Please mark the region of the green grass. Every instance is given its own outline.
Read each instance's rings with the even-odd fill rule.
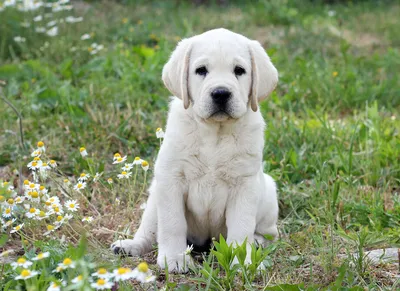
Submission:
[[[212,4],[197,7],[183,1],[130,1],[78,2],[73,12],[61,12],[67,15],[84,16],[84,21],[73,24],[59,24],[59,36],[49,37],[34,32],[34,27],[22,28],[21,22],[30,20],[40,12],[22,13],[9,8],[0,13],[0,77],[3,94],[16,108],[22,116],[24,144],[19,143],[18,116],[5,102],[0,107],[0,179],[18,185],[19,180],[13,170],[17,169],[23,179],[32,179],[26,165],[37,142],[43,139],[48,149],[48,156],[59,163],[59,170],[46,182],[54,193],[62,194],[56,184],[66,177],[73,181],[83,171],[93,174],[105,170],[100,184],[91,184],[82,197],[71,191],[67,193],[80,201],[82,214],[95,216],[93,224],[84,227],[75,222],[57,235],[86,232],[89,240],[82,244],[82,252],[77,254],[55,240],[49,240],[27,228],[28,243],[24,243],[17,234],[9,235],[3,249],[12,248],[30,258],[39,250],[49,250],[53,257],[46,266],[49,272],[67,255],[111,269],[120,265],[136,266],[140,259],[120,259],[109,253],[108,246],[121,233],[134,234],[140,219],[143,196],[159,146],[155,133],[156,127],[165,127],[169,94],[160,79],[163,65],[179,39],[217,27],[224,27],[258,40],[263,44],[279,72],[280,80],[277,88],[261,108],[267,124],[264,155],[265,170],[275,178],[279,187],[280,219],[279,223],[280,239],[260,254],[267,269],[258,275],[242,265],[241,271],[225,268],[231,251],[217,249],[187,275],[167,275],[155,266],[156,250],[144,258],[158,277],[156,284],[146,286],[135,283],[134,288],[152,288],[166,286],[179,290],[210,289],[298,290],[302,289],[355,290],[362,288],[374,290],[394,290],[399,287],[398,265],[390,264],[373,265],[363,258],[365,251],[375,248],[399,247],[400,237],[400,40],[398,34],[400,7],[395,1],[355,1],[328,5],[319,1],[275,1],[233,1],[227,6]],[[132,157],[139,156],[149,161],[150,169],[146,178],[140,169],[136,185],[116,182],[117,167],[110,165],[115,152]],[[0,274],[0,286],[10,286],[8,290],[16,290],[15,272],[5,263]],[[94,55],[89,54],[88,47],[94,42],[105,45],[105,49]],[[81,159],[78,149],[84,145],[91,158]],[[41,290],[49,281],[42,276],[34,290]],[[78,244],[80,235],[73,234],[68,236],[73,246]],[[25,36],[26,43],[15,43],[14,36]],[[85,33],[93,34],[90,40],[79,39]],[[114,185],[106,184],[107,177],[114,177]],[[65,274],[65,281],[77,274]],[[86,272],[96,267],[84,265]],[[115,197],[121,198],[121,205],[116,204]],[[121,287],[131,291],[130,284]],[[329,16],[329,11],[335,11],[335,16]]]

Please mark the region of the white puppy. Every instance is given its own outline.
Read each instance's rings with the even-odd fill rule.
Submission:
[[[241,244],[246,238],[249,244],[256,240],[261,244],[265,243],[264,235],[268,234],[276,237],[278,233],[277,228],[278,207],[275,183],[271,177],[263,173],[262,163],[264,142],[264,121],[257,104],[267,97],[274,89],[278,80],[278,74],[265,51],[259,43],[225,29],[216,29],[181,41],[164,67],[162,77],[166,87],[177,97],[171,101],[165,136],[155,166],[154,179],[150,188],[150,195],[142,219],[141,224],[133,240],[120,240],[113,243],[112,248],[115,253],[123,253],[133,255],[141,255],[151,250],[154,243],[158,243],[158,263],[161,268],[165,268],[167,263],[170,271],[186,272],[191,259],[185,252],[188,241],[201,246],[212,237],[218,238],[221,233],[229,243]],[[250,251],[246,260],[250,262]]]

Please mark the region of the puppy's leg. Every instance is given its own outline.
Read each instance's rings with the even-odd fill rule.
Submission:
[[[275,183],[272,178],[268,174],[264,174],[265,190],[261,197],[262,201],[258,210],[256,230],[255,233],[255,237],[258,243],[264,246],[268,244],[269,240],[265,239],[263,235],[269,235],[275,238],[278,236],[277,222],[278,218],[278,207],[277,192]]]
[[[154,193],[154,189],[156,185],[156,181],[154,180],[149,190],[150,194],[148,199],[146,208],[143,214],[141,223],[133,239],[119,240],[113,243],[111,247],[115,254],[122,254],[135,256],[138,255],[142,255],[152,250],[152,245],[156,243],[157,223],[157,215],[156,194]]]
[[[185,214],[184,193],[187,191],[182,183],[176,179],[164,178],[163,180],[164,184],[158,183],[155,192],[157,196],[158,229],[157,238],[159,248],[157,262],[160,267],[164,270],[168,265],[168,270],[172,272],[188,272],[188,264],[192,264],[191,257],[185,254],[185,252],[187,245],[187,224]]]
[[[254,236],[256,224],[256,214],[258,206],[257,179],[254,177],[250,177],[242,180],[232,193],[232,198],[228,203],[226,212],[227,234],[227,244],[233,243],[235,245],[241,245],[247,237],[247,254],[245,262],[247,263],[251,263],[251,245],[254,241]],[[234,264],[238,263],[236,257],[234,262]]]

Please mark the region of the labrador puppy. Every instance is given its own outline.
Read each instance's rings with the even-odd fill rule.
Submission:
[[[111,245],[114,252],[135,255],[141,255],[151,250],[154,243],[158,243],[158,265],[162,268],[168,267],[169,271],[186,272],[191,261],[191,257],[185,253],[188,241],[196,245],[203,245],[212,238],[219,238],[221,233],[229,243],[242,244],[247,238],[248,250],[246,262],[250,262],[250,244],[256,241],[261,244],[267,243],[263,235],[277,236],[278,205],[276,187],[272,178],[263,172],[262,161],[263,155],[265,122],[257,105],[274,90],[278,80],[278,72],[260,43],[225,29],[216,29],[181,41],[164,67],[162,77],[165,85],[175,97],[171,100],[165,135],[155,166],[154,175],[147,204],[140,226],[132,240],[118,240]]]

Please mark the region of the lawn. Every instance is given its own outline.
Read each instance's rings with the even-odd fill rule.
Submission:
[[[60,285],[48,290],[90,290],[108,286],[114,290],[221,290],[384,290],[398,290],[400,286],[399,259],[372,261],[367,253],[372,250],[400,247],[400,5],[395,1],[298,1],[292,0],[228,1],[224,4],[210,3],[195,5],[188,1],[62,1],[39,7],[38,1],[23,11],[9,1],[0,1],[0,183],[0,210],[2,214],[0,241],[0,290],[46,290],[51,284]],[[169,95],[161,80],[162,67],[179,40],[216,27],[224,27],[258,40],[263,44],[279,72],[280,79],[276,91],[260,106],[266,122],[264,158],[264,170],[275,178],[279,186],[280,238],[265,249],[253,249],[254,260],[250,266],[230,266],[233,254],[241,255],[241,248],[234,249],[220,240],[209,255],[196,254],[198,264],[187,274],[168,274],[156,266],[156,250],[141,258],[121,258],[112,254],[108,246],[119,237],[132,237],[140,221],[155,160],[162,139],[156,137],[156,128],[165,128]],[[121,165],[118,154],[130,163],[140,158],[131,171],[133,177],[120,179]],[[31,170],[34,151],[39,147],[40,153],[39,164],[48,163],[49,170]],[[98,278],[106,269],[105,281]],[[108,273],[115,271],[114,277],[108,279]]]

